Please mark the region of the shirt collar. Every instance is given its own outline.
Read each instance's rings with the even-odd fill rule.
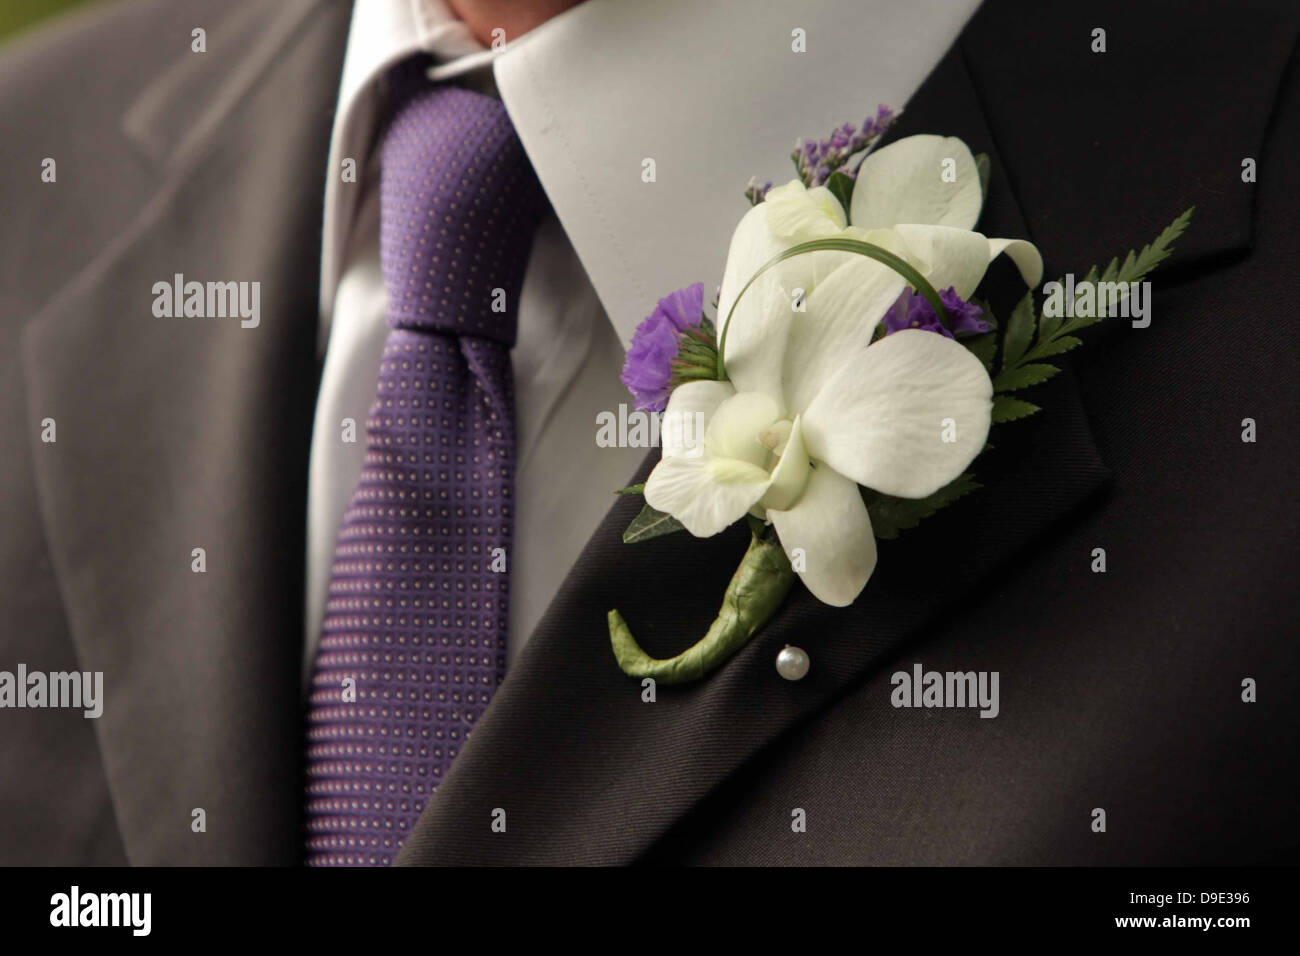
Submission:
[[[719,283],[731,233],[748,206],[742,194],[751,176],[780,183],[794,177],[788,157],[796,137],[822,138],[841,122],[860,122],[881,103],[901,108],[955,40],[979,0],[949,0],[920,15],[914,0],[858,0],[813,4],[800,0],[772,0],[756,6],[749,0],[656,0],[655,4],[587,0],[511,43],[493,65],[497,87],[556,213],[624,343],[662,295],[701,280],[709,299]],[[654,182],[644,181],[647,160],[654,160]]]

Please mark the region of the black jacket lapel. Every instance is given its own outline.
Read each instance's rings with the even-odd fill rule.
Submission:
[[[618,671],[608,645],[604,613],[617,606],[649,652],[667,656],[694,642],[715,614],[723,588],[746,543],[740,530],[706,542],[679,535],[629,547],[619,537],[640,503],[620,500],[594,537],[404,848],[400,863],[627,863],[638,859],[720,781],[871,671],[886,653],[956,619],[967,596],[992,586],[1032,552],[1030,545],[1098,495],[1108,473],[1094,446],[1074,375],[1065,372],[1034,391],[1040,414],[993,430],[991,450],[973,468],[984,487],[892,542],[881,543],[878,571],[854,606],[843,611],[819,605],[797,584],[781,613],[719,671],[700,684],[659,688],[656,703],[643,703],[640,684]],[[1252,203],[1240,177],[1242,157],[1257,155],[1293,36],[1280,15],[1252,7],[1226,32],[1172,4],[1139,11],[1119,3],[1082,11],[987,3],[910,102],[893,136],[927,132],[958,136],[993,159],[993,181],[980,229],[988,235],[1031,238],[1043,251],[1049,277],[1087,267],[1149,240],[1189,204],[1199,206],[1195,226],[1156,284],[1192,274],[1247,247]],[[786,644],[802,645],[812,657],[811,673],[790,684],[774,672],[775,654]],[[1101,165],[1089,152],[1099,137],[1123,137],[1132,144],[1132,163]],[[994,265],[988,286],[1004,320],[1019,293],[1005,266]],[[1090,52],[1092,29],[1108,26],[1109,53]],[[1168,123],[1162,111],[1175,99],[1191,112]],[[490,827],[497,808],[507,813],[504,833]]]
[[[1153,0],[1139,4],[1107,0],[1084,5],[1065,4],[1029,11],[1016,2],[987,2],[972,19],[957,44],[1004,158],[1000,168],[1026,214],[1029,233],[1047,258],[1047,278],[1083,269],[1151,239],[1185,208],[1197,206],[1193,226],[1179,241],[1173,258],[1158,272],[1157,286],[1194,274],[1248,248],[1252,237],[1255,183],[1243,181],[1243,161],[1265,162],[1261,152],[1287,63],[1296,41],[1294,10],[1281,2],[1212,3],[1193,8],[1176,0]],[[1094,30],[1105,30],[1105,52],[1094,52]]]

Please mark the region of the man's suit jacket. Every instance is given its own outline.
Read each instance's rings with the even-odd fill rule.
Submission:
[[[619,540],[638,503],[614,504],[406,844],[399,863],[1238,863],[1296,859],[1297,746],[1295,273],[1300,237],[1294,156],[1300,148],[1297,14],[1283,3],[1042,5],[988,0],[910,103],[896,133],[954,134],[992,157],[993,179],[980,230],[1037,242],[1053,276],[1086,268],[1148,241],[1189,204],[1198,211],[1174,258],[1157,272],[1151,326],[1136,330],[1119,318],[1090,330],[1064,373],[1027,396],[1045,410],[992,432],[993,450],[974,465],[983,488],[881,548],[877,573],[851,609],[822,607],[798,586],[779,614],[717,673],[699,684],[659,688],[653,704],[612,662],[604,614],[618,606],[649,652],[670,655],[705,629],[745,543],[740,530],[701,542],[680,534],[629,547]],[[5,209],[0,284],[0,668],[105,671],[106,705],[99,721],[74,711],[0,710],[0,863],[295,863],[300,857],[302,715],[299,679],[306,458],[316,383],[315,334],[324,162],[349,9],[342,2],[139,0],[106,7],[0,57],[0,208]],[[232,321],[152,319],[147,290],[179,272],[192,279],[261,278],[264,327],[251,336]],[[924,669],[1000,672],[1000,715],[891,707],[892,672]],[[182,57],[153,37],[186,35],[199,22],[239,58]],[[782,681],[773,660],[787,643],[807,649],[813,668],[802,682]],[[1004,320],[1016,290],[995,268],[990,284]],[[38,182],[42,158],[57,157],[58,186]],[[206,549],[207,573],[191,571],[193,548]],[[1107,52],[1091,52],[1095,27],[1107,30]],[[1258,682],[1258,702],[1242,701],[1243,679]],[[1244,418],[1256,420],[1258,441],[1241,441]],[[45,418],[57,421],[57,442],[40,440]],[[205,809],[207,832],[191,832],[194,809]],[[1243,160],[1254,159],[1259,180],[1243,182]]]

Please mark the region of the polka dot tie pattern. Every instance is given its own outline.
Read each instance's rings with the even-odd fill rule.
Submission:
[[[430,88],[426,81],[397,111],[385,135],[381,163],[381,257],[388,294],[389,337],[382,358],[378,394],[368,421],[365,466],[341,528],[309,700],[307,738],[307,862],[311,865],[389,865],[435,791],[504,674],[515,447],[513,386],[509,350],[515,340],[515,308],[535,227],[545,199],[500,100],[457,88]]]

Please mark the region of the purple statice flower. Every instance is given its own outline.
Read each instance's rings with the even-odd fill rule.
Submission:
[[[982,318],[982,308],[960,298],[952,286],[940,292],[940,298],[948,315],[951,331],[943,325],[934,309],[924,297],[910,289],[906,289],[884,317],[886,335],[906,329],[919,329],[938,333],[949,338],[954,338],[956,334],[972,334],[988,332],[991,328]]]
[[[791,156],[800,179],[809,188],[824,184],[832,173],[839,171],[851,177],[856,176],[856,170],[846,165],[853,156],[873,148],[895,119],[897,113],[881,104],[874,115],[866,117],[860,128],[850,123],[846,123],[834,130],[828,139],[817,141],[798,141]]]
[[[772,188],[773,184],[770,180],[764,184],[760,185],[756,177],[751,177],[749,182],[745,191],[745,196],[750,202],[752,206],[756,206],[765,200],[767,192]]]
[[[648,411],[664,411],[670,393],[673,367],[684,334],[701,323],[703,315],[703,284],[697,282],[660,299],[654,311],[638,325],[627,353],[620,379],[633,395],[637,409]]]

